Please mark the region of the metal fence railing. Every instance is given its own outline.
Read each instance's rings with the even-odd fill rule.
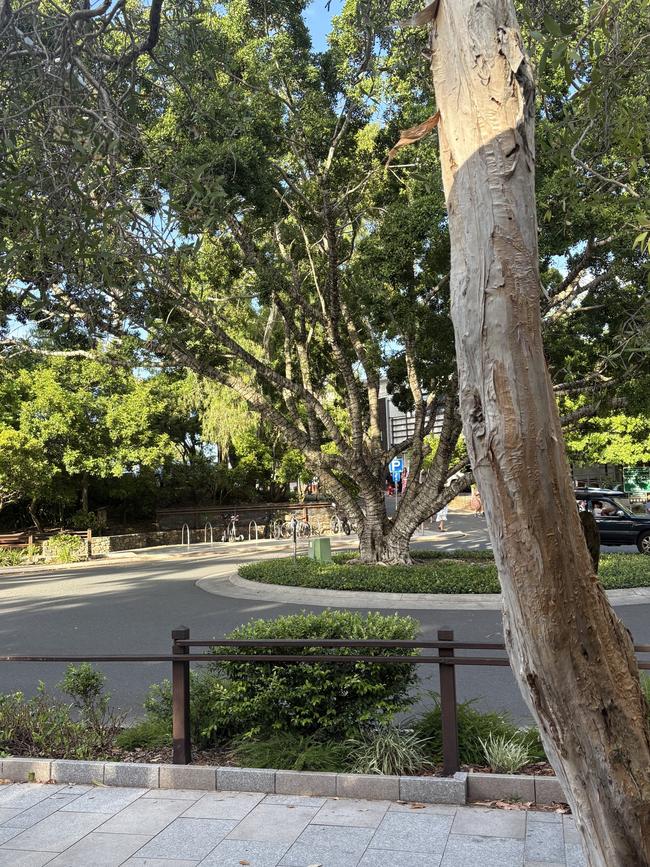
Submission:
[[[455,641],[453,629],[445,628],[437,630],[437,640],[407,640],[283,639],[267,640],[245,639],[192,639],[188,627],[179,627],[171,632],[172,644],[171,654],[16,656],[0,656],[0,662],[81,663],[135,663],[172,662],[173,763],[186,764],[191,762],[192,752],[190,718],[190,663],[220,662],[261,663],[277,665],[320,663],[349,666],[357,662],[380,664],[429,664],[438,666],[439,671],[443,764],[443,772],[449,776],[459,770],[458,727],[455,669],[459,666],[487,666],[510,667],[503,643]],[[261,652],[193,653],[192,648],[228,648],[267,651],[277,648],[286,651],[275,653]],[[458,655],[458,651],[489,651],[495,655],[488,656]],[[650,645],[634,645],[635,654],[650,654]],[[317,653],[326,650],[359,650],[354,654]],[[640,669],[650,670],[650,660],[637,660]],[[289,653],[293,648],[314,650],[309,653]],[[382,650],[391,650],[391,655],[381,655]],[[396,654],[395,650],[405,650],[404,654]]]

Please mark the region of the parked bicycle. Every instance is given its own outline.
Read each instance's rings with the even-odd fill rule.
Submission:
[[[330,527],[332,534],[337,535],[344,533],[345,535],[349,535],[357,529],[350,520],[344,515],[339,516],[336,512],[331,518]]]
[[[297,538],[307,538],[311,536],[312,530],[310,523],[301,519],[292,519],[284,522],[276,522],[274,530],[274,538],[281,539],[288,539],[293,537],[294,529],[294,523]]]
[[[244,535],[238,532],[237,524],[240,516],[237,514],[232,514],[228,520],[228,522],[222,534],[222,542],[229,542],[244,541]]]

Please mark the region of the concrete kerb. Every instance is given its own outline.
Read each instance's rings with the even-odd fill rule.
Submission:
[[[565,801],[557,778],[460,772],[451,777],[415,776],[392,776],[288,771],[267,769],[182,765],[59,760],[8,757],[2,759],[0,772],[3,779],[13,782],[47,782],[95,785],[214,791],[241,791],[273,794],[382,800],[461,805],[473,800],[510,800],[542,804],[559,803]]]
[[[501,594],[430,594],[351,591],[310,588],[288,585],[269,584],[243,578],[234,570],[232,573],[198,579],[196,587],[214,595],[260,601],[302,605],[308,604],[325,607],[386,609],[395,610],[501,610]],[[606,594],[611,604],[615,606],[650,603],[650,587],[608,590]]]

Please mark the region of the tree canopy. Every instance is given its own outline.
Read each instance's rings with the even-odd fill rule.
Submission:
[[[417,11],[416,3],[348,0],[333,21],[326,51],[313,50],[302,3],[227,2],[217,8],[202,2],[160,5],[155,50],[143,49],[153,8],[116,6],[91,21],[45,1],[12,10],[5,20],[2,72],[19,86],[2,88],[3,159],[0,222],[5,252],[1,259],[5,356],[25,350],[91,352],[107,343],[112,363],[164,363],[231,391],[233,419],[244,402],[294,448],[358,522],[407,539],[419,522],[467,481],[466,475],[444,488],[460,467],[452,459],[459,428],[455,397],[453,336],[449,318],[449,241],[435,140],[426,137],[386,158],[403,131],[436,114],[425,63],[412,60],[426,46],[423,28],[395,26]],[[547,355],[572,424],[630,399],[647,377],[647,355],[638,334],[648,334],[647,253],[643,230],[646,200],[647,90],[643,65],[645,42],[639,40],[625,1],[602,8],[576,1],[524,6],[527,40],[538,67],[538,182],[542,303]],[[380,439],[378,393],[384,375],[399,405],[413,412],[413,433],[390,451]],[[414,482],[391,526],[384,511],[382,485],[393,454],[409,451]],[[48,39],[69,46],[70,75],[52,74]],[[38,34],[44,48],[26,48],[25,34]],[[429,436],[444,416],[442,437]]]

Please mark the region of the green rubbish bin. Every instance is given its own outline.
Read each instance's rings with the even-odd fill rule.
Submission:
[[[332,562],[330,539],[325,537],[326,538],[315,538],[310,540],[308,554],[309,558],[313,559],[319,562]]]

